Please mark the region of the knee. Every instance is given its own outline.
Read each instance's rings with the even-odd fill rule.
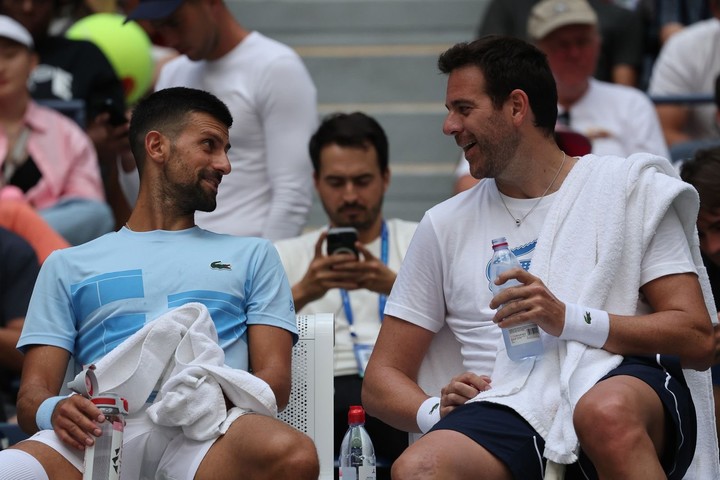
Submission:
[[[318,455],[314,442],[307,436],[297,431],[295,434],[276,438],[267,447],[268,463],[265,465],[272,465],[272,469],[275,473],[271,478],[317,479],[320,471]]]
[[[606,458],[624,454],[637,444],[644,430],[634,418],[625,401],[620,396],[606,395],[596,395],[581,398],[577,405],[573,415],[573,422],[581,447],[591,458],[595,455],[601,455]]]
[[[423,478],[436,478],[435,473],[439,471],[438,460],[431,452],[424,451],[420,451],[410,446],[396,459],[391,468],[391,476],[393,480],[415,480]]]

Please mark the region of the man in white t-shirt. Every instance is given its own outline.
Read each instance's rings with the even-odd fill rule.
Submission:
[[[694,224],[698,209],[697,193],[681,180],[667,159],[642,152],[626,158],[613,156],[570,157],[560,149],[553,137],[557,116],[557,90],[546,56],[536,47],[516,38],[492,36],[451,47],[438,58],[439,70],[448,75],[445,104],[448,112],[442,128],[462,148],[478,185],[430,209],[417,228],[386,305],[384,321],[364,378],[362,401],[368,412],[396,427],[423,434],[393,464],[393,479],[458,479],[508,479],[544,479],[546,469],[567,470],[565,478],[703,478],[720,478],[715,430],[707,419],[713,416],[709,367],[714,353],[712,293],[699,251]],[[418,386],[418,369],[436,333],[447,327],[460,343],[465,374],[449,374],[439,396],[434,398]],[[515,342],[538,332],[544,348],[542,355],[511,361],[501,339],[501,329],[514,330]],[[505,236],[522,265],[491,279],[492,240]],[[493,296],[489,282],[501,285],[512,279],[520,283]]]
[[[166,45],[182,53],[163,67],[155,86],[156,90],[174,86],[184,86],[209,91],[223,100],[229,106],[235,121],[229,135],[233,149],[229,152],[232,170],[218,191],[218,206],[214,212],[203,212],[197,216],[198,225],[216,232],[247,236],[258,236],[274,240],[296,236],[304,227],[312,201],[310,166],[307,155],[307,143],[317,124],[316,88],[300,57],[290,48],[257,32],[243,29],[222,0],[143,0],[128,14],[128,19],[147,19]]]
[[[358,235],[355,245],[360,254],[358,258],[351,254],[327,254],[327,227],[316,229],[296,238],[279,241],[276,245],[290,282],[296,309],[299,314],[325,313],[330,312],[335,315],[335,337],[334,360],[335,384],[335,450],[337,454],[347,425],[348,406],[361,404],[360,393],[365,366],[380,329],[384,305],[417,224],[399,219],[385,219],[382,213],[383,198],[390,182],[387,138],[380,124],[373,118],[360,112],[335,114],[326,118],[312,137],[309,146],[314,172],[315,187],[327,215],[329,227],[354,227]],[[378,459],[384,463],[391,463],[407,447],[407,433],[392,428],[368,415],[366,425],[373,441]],[[378,471],[380,479],[388,472]]]

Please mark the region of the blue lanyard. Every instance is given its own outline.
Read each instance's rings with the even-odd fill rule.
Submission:
[[[344,289],[340,289],[344,312],[349,325],[350,334],[353,339],[357,339],[357,335],[354,329],[354,319],[348,291]],[[384,265],[387,265],[388,259],[388,230],[385,221],[383,220],[381,228],[381,260]],[[383,294],[379,294],[378,307],[379,321],[382,322],[387,295]]]

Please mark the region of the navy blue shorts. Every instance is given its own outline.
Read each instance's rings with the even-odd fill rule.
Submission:
[[[452,430],[463,434],[480,444],[507,466],[515,479],[529,480],[534,479],[543,480],[545,461],[542,457],[545,443],[538,433],[518,414],[508,407],[488,402],[474,402],[458,407],[438,422],[432,430]],[[669,429],[667,446],[661,462],[669,480],[682,479],[693,458],[696,440],[696,416],[693,402],[677,358],[663,355],[659,363],[652,357],[626,357],[620,365],[599,381],[618,375],[628,375],[641,379],[656,391],[664,406],[667,424],[675,427]],[[581,451],[579,463],[568,466],[565,480],[584,479],[597,479],[595,468],[586,456]]]
[[[712,381],[713,385],[720,385],[720,364],[716,364],[718,365],[713,365],[711,368]]]

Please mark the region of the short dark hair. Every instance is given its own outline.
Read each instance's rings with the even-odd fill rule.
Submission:
[[[512,37],[497,35],[488,35],[469,43],[458,43],[441,54],[438,60],[438,68],[443,74],[448,74],[457,69],[467,66],[474,66],[480,69],[485,79],[485,89],[495,108],[499,109],[508,98],[513,89],[523,90],[528,96],[530,105],[535,117],[535,125],[550,135],[554,132],[557,119],[557,87],[545,54],[533,45],[523,40]]]
[[[225,125],[228,129],[232,126],[233,120],[228,108],[222,101],[212,94],[202,90],[184,87],[174,87],[156,91],[138,103],[134,108],[129,127],[129,138],[131,150],[136,160],[138,170],[141,174],[145,158],[145,137],[148,132],[155,130],[170,136],[178,136],[186,126],[186,116],[192,113],[204,113],[208,114]]]
[[[342,147],[352,147],[366,149],[371,145],[375,148],[380,169],[384,174],[388,169],[388,142],[385,132],[375,119],[361,112],[335,113],[324,118],[316,132],[312,136],[309,143],[309,151],[315,173],[320,171],[320,153],[323,148],[332,144],[336,144]]]
[[[720,147],[710,147],[712,148],[701,149],[695,152],[694,156],[682,163],[680,173],[682,180],[692,185],[698,192],[700,200],[700,208],[708,210],[714,210],[720,208]]]

